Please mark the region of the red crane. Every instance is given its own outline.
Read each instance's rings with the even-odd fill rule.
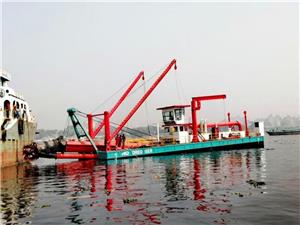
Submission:
[[[225,99],[226,97],[226,95],[210,95],[212,96],[207,96],[193,97],[191,103],[192,122],[192,127],[193,137],[192,142],[199,142],[198,133],[198,129],[197,116],[196,111],[201,109],[201,101],[216,100],[221,99]]]
[[[174,66],[175,71],[177,68],[175,59],[173,59],[167,67],[152,85],[144,95],[138,102],[125,118],[111,135],[110,130],[110,124],[109,120],[110,116],[110,113],[106,111],[104,113],[104,117],[105,135],[105,148],[106,150],[110,150],[110,144],[113,139],[121,130],[136,112],[139,108],[149,96],[161,81],[171,69]]]
[[[131,91],[133,88],[141,78],[144,80],[144,71],[141,71],[138,76],[137,76],[118,101],[108,114],[108,115],[110,118],[113,114],[125,99]],[[104,114],[99,114],[91,115],[93,114],[89,114],[87,115],[88,119],[88,128],[89,134],[92,139],[94,139],[99,132],[100,132],[104,125],[104,120],[101,122],[95,130],[93,130],[93,117],[96,116],[102,115]]]

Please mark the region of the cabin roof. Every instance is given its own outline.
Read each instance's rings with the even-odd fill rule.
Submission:
[[[190,105],[171,105],[173,106],[168,106],[157,108],[157,110],[173,109],[174,109],[190,107]]]

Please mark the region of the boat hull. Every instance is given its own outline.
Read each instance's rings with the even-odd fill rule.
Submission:
[[[278,131],[270,132],[272,131],[267,131],[267,132],[270,136],[285,135],[299,135],[300,133],[300,131],[280,131],[276,132]]]
[[[0,166],[3,167],[11,166],[17,164],[24,162],[23,151],[24,146],[32,143],[33,142],[36,129],[37,126],[36,123],[30,122],[25,122],[24,127],[24,134],[20,135],[19,136],[18,130],[18,126],[17,124],[8,130],[7,131],[7,136],[6,141],[0,141]]]
[[[142,148],[121,150],[111,151],[98,151],[98,158],[102,160],[110,160],[126,158],[131,158],[148,156],[168,154],[176,154],[185,152],[185,153],[206,151],[217,150],[241,149],[250,148],[264,148],[264,136],[258,136],[256,137],[249,137],[237,139],[218,140],[203,142],[183,144],[170,145],[150,147]]]

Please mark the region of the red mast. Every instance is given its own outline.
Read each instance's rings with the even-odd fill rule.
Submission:
[[[168,66],[163,72],[152,85],[144,95],[138,102],[135,106],[129,113],[121,123],[111,135],[105,135],[105,137],[106,149],[109,150],[110,148],[110,143],[113,138],[117,135],[130,119],[144,102],[148,97],[170,70],[174,65],[174,67],[175,71],[177,69],[176,65],[176,61],[177,60],[173,59]],[[109,124],[109,121],[106,121],[107,124]]]

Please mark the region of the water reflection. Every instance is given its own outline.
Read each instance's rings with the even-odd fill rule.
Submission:
[[[5,208],[4,221],[15,221],[16,217],[29,216],[37,191],[34,180],[38,179],[41,191],[51,202],[54,206],[47,208],[47,214],[52,216],[57,223],[72,223],[76,224],[109,222],[114,223],[137,224],[159,224],[176,214],[198,213],[209,221],[222,224],[226,215],[231,213],[233,204],[239,197],[252,194],[251,187],[245,182],[250,179],[261,180],[265,177],[265,161],[264,150],[245,150],[241,151],[211,152],[204,153],[120,160],[116,161],[102,162],[92,160],[63,163],[42,167],[37,173],[34,168],[30,168],[31,174],[30,179],[17,178],[13,186],[18,186],[19,193],[9,191],[12,185],[6,184],[6,188],[2,189],[3,197],[2,204]],[[56,207],[64,207],[64,212],[54,213]],[[38,207],[39,211],[42,218],[43,213],[42,208]],[[22,214],[20,210],[25,208],[28,210]]]
[[[30,165],[22,165],[7,167],[1,169],[1,201],[0,199],[1,207],[1,213],[0,224],[13,224],[17,223],[20,218],[28,217],[32,215],[33,207],[38,193],[37,186],[37,177],[34,179],[28,179],[32,173],[35,173],[36,169]]]

